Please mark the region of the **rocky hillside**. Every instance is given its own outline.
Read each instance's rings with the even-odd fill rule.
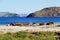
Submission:
[[[41,10],[35,12],[28,15],[27,17],[60,17],[60,7],[47,7],[49,8],[45,8]]]

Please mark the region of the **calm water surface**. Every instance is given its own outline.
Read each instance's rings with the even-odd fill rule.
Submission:
[[[22,23],[30,23],[34,22],[38,23],[42,22],[46,23],[49,22],[60,23],[60,17],[47,17],[35,18],[30,18],[20,17],[22,18],[18,17],[0,17],[0,24],[4,24],[15,23],[19,22]]]

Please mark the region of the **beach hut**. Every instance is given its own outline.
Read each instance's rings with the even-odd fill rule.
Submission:
[[[19,22],[14,25],[16,26],[21,26],[21,22],[20,24]]]
[[[12,23],[8,24],[11,26],[16,26]]]
[[[42,22],[38,25],[41,27],[45,27],[45,26],[44,22]]]
[[[34,27],[38,26],[37,25],[35,22],[31,25]]]
[[[28,27],[30,25],[26,23],[22,25],[26,26],[24,27]]]
[[[49,27],[54,27],[54,22],[48,22],[46,25]]]

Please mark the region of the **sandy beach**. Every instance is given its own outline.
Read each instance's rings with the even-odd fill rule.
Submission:
[[[20,31],[25,31],[30,32],[34,32],[47,31],[56,32],[60,31],[60,27],[48,28],[44,27],[44,28],[38,26],[36,27],[30,27],[18,26],[0,26],[0,32],[7,33],[8,32],[12,33]]]

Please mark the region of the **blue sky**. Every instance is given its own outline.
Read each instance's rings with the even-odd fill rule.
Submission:
[[[59,7],[60,5],[60,0],[0,0],[0,12],[11,12],[21,14],[28,14],[34,12],[38,10],[40,10],[46,7],[53,7],[54,6]]]

